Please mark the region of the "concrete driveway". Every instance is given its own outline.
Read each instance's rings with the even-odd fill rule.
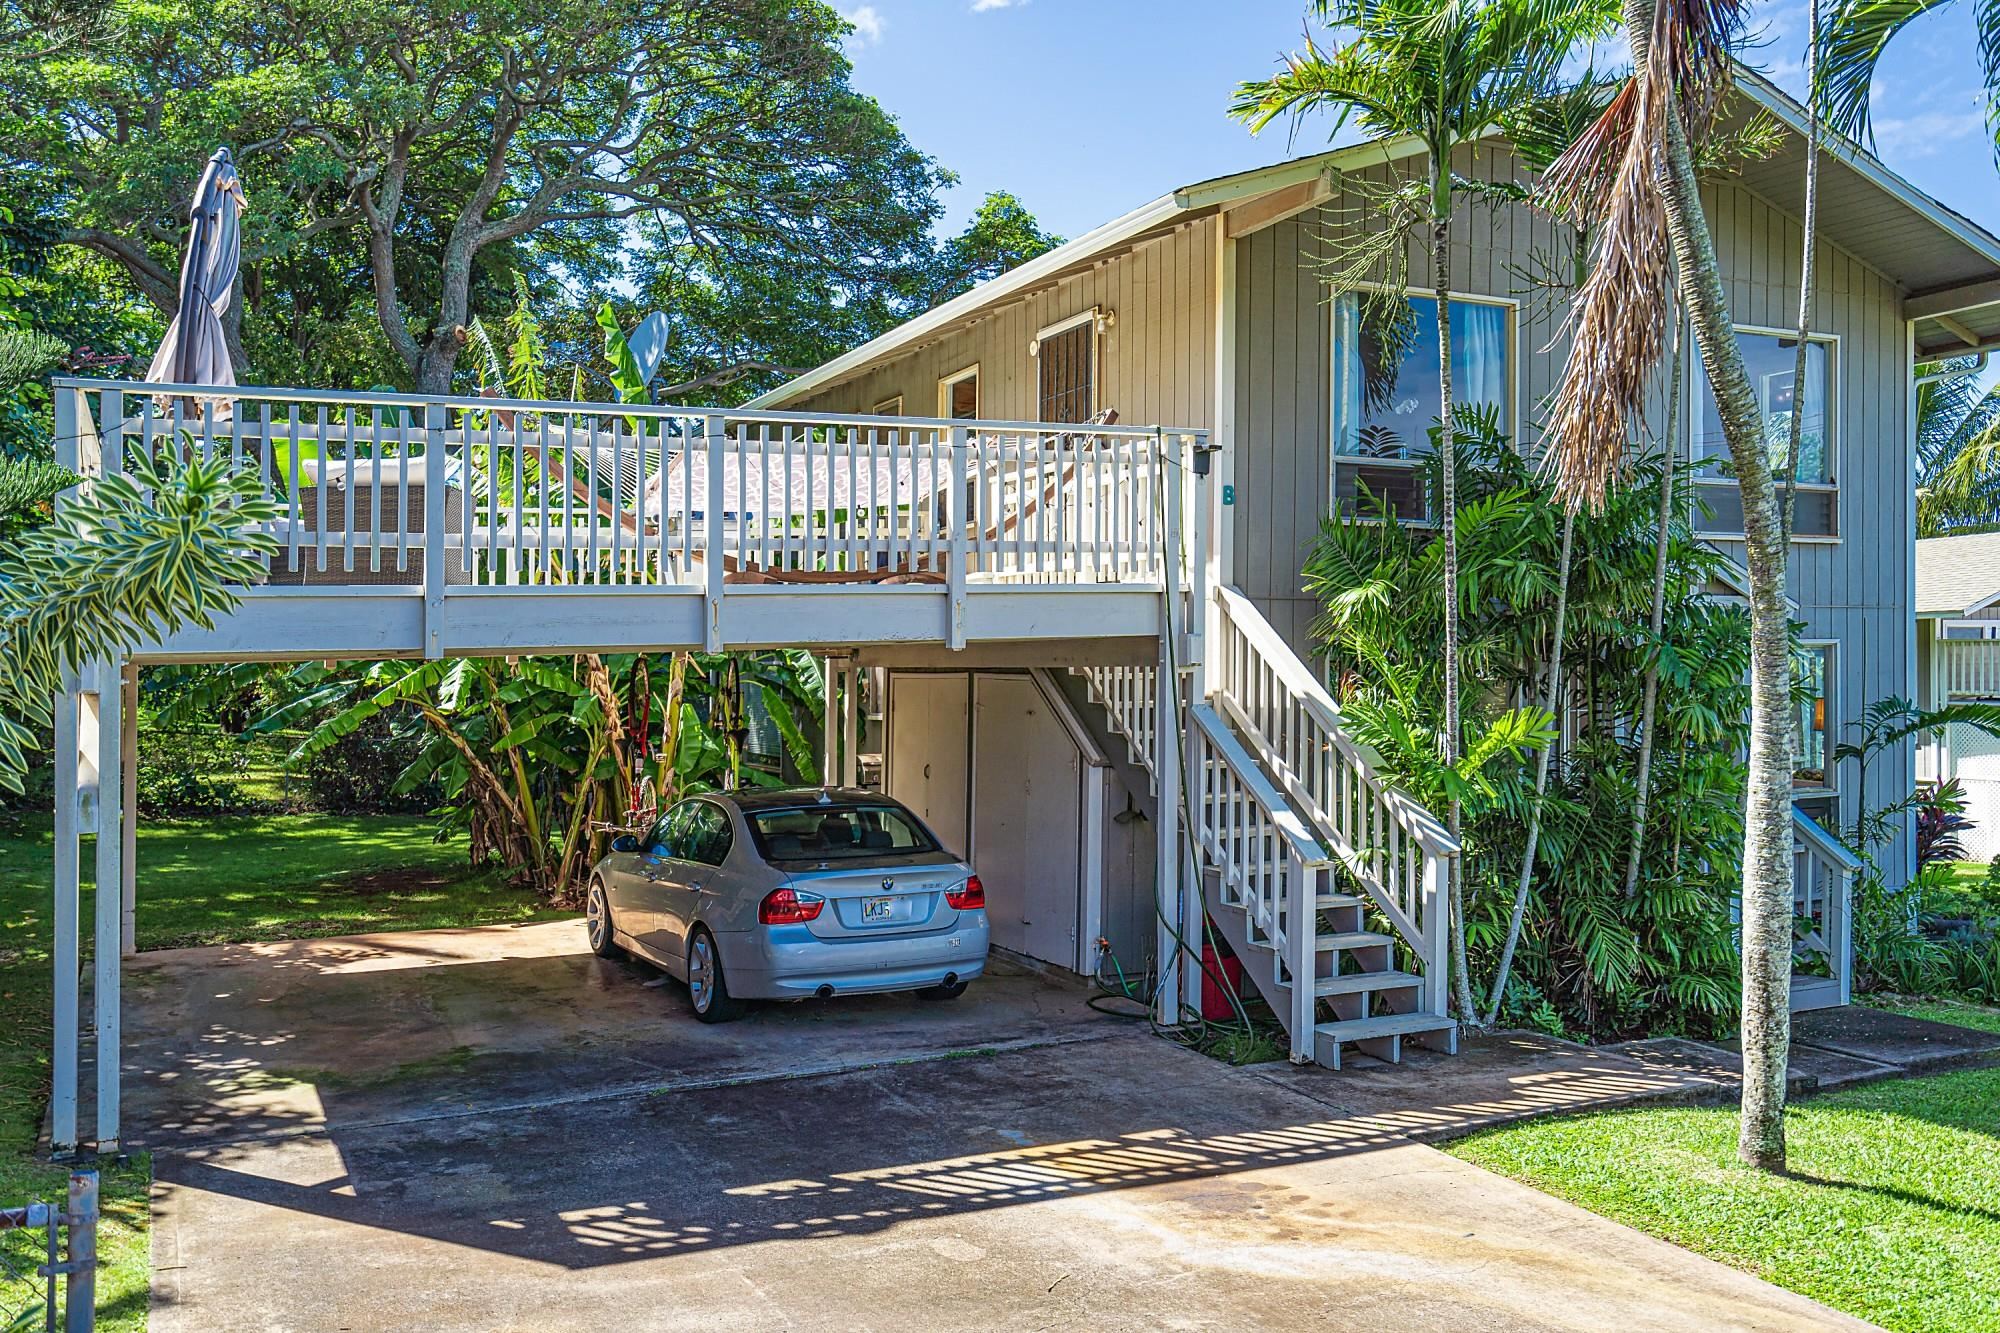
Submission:
[[[421,935],[148,958],[132,1062],[151,1071],[133,1097],[156,1155],[154,1329],[1041,1328],[1687,1329],[1861,1327],[1817,1305],[1490,1175],[1400,1136],[1425,1113],[1341,1110],[1340,1075],[1230,1069],[1087,1010],[1076,991],[1023,974],[982,983],[955,1005],[791,1006],[718,1030],[693,1024],[680,989],[517,932],[515,968],[453,931],[456,943]]]

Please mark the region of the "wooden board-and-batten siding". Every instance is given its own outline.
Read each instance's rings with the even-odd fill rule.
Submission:
[[[991,420],[1037,420],[1037,363],[1028,350],[1040,330],[1093,309],[1115,318],[1099,338],[1096,409],[1116,408],[1121,424],[1202,427],[1211,425],[1216,291],[1216,220],[1211,216],[1198,219],[1012,302],[981,313],[974,323],[871,367],[843,383],[785,405],[788,409],[866,414],[877,404],[901,395],[906,415],[937,416],[938,381],[976,363],[980,369],[979,416]]]
[[[1914,694],[1914,629],[1909,615],[1914,555],[1910,525],[1904,329],[1897,286],[1883,274],[1822,240],[1817,256],[1815,331],[1839,336],[1835,428],[1840,540],[1795,543],[1789,584],[1807,640],[1837,640],[1832,707],[1836,741],[1847,738],[1841,727],[1876,698]],[[1241,239],[1237,254],[1237,316],[1235,580],[1300,652],[1308,652],[1315,606],[1301,584],[1300,569],[1331,502],[1331,318],[1322,271],[1344,228],[1366,224],[1375,205],[1350,178],[1322,208]],[[1523,439],[1532,445],[1544,403],[1562,370],[1567,349],[1554,303],[1527,293],[1517,271],[1564,242],[1548,219],[1524,207],[1464,200],[1454,232],[1452,287],[1463,294],[1517,299],[1515,413]],[[1704,190],[1737,324],[1781,328],[1794,323],[1801,233],[1798,221],[1738,184],[1723,181]],[[1486,148],[1464,152],[1454,165],[1462,175],[1488,180],[1519,179],[1510,154]],[[1872,771],[1906,774],[1912,758],[1906,747]],[[1412,250],[1412,286],[1429,281],[1429,262]],[[1871,805],[1901,794],[1885,788],[1868,793]],[[1903,866],[1907,849],[1899,844],[1884,863]],[[1722,548],[1741,561],[1741,543],[1724,543]],[[1378,168],[1364,175],[1378,185],[1388,174]],[[1850,791],[1840,817],[1854,818]]]

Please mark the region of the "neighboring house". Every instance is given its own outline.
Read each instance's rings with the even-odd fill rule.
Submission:
[[[1313,606],[1299,574],[1319,524],[1363,482],[1413,516],[1419,499],[1407,479],[1437,410],[1433,300],[1411,295],[1422,332],[1403,366],[1390,410],[1364,412],[1359,388],[1374,348],[1359,334],[1353,300],[1329,301],[1322,271],[1344,235],[1375,224],[1368,190],[1419,164],[1416,142],[1385,140],[1188,186],[1122,217],[762,396],[753,407],[861,413],[901,410],[1029,421],[1080,421],[1109,408],[1123,421],[1212,427],[1225,494],[1217,578],[1247,595],[1301,659],[1310,657]],[[1792,384],[1804,159],[1800,108],[1760,78],[1744,77],[1745,110],[1761,107],[1792,131],[1776,154],[1709,182],[1704,191],[1742,349],[1773,434],[1781,437],[1792,410],[1806,413],[1790,586],[1806,649],[1809,696],[1795,719],[1799,810],[1830,828],[1852,823],[1854,798],[1830,760],[1844,727],[1876,698],[1914,694],[1912,364],[2000,343],[2000,241],[1909,186],[1872,158],[1845,145],[1824,153],[1814,326],[1805,385]],[[1561,298],[1526,276],[1565,251],[1569,236],[1526,205],[1501,203],[1488,218],[1473,204],[1455,229],[1455,378],[1460,401],[1491,405],[1526,448],[1534,448],[1539,410],[1565,364]],[[1699,529],[1740,562],[1740,506],[1699,357],[1692,357],[1681,456],[1694,459]],[[1463,152],[1453,166],[1463,177],[1515,186],[1528,181],[1504,140]],[[1880,762],[1872,799],[1898,796],[1913,774],[1907,745]],[[1883,861],[1892,880],[1908,873],[1909,839],[1899,835]],[[1429,266],[1413,251],[1414,284]]]
[[[1916,593],[1913,609],[1917,642],[1917,703],[1926,709],[1956,702],[2000,703],[2000,532],[1921,539],[1916,544]],[[1925,738],[1917,753],[1917,777],[1923,781],[1959,780],[1967,796],[1967,816],[1975,822],[1961,839],[1970,858],[1985,863],[2000,855],[2000,740],[1961,723]]]

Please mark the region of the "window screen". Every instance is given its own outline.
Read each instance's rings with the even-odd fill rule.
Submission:
[[[1055,423],[1086,423],[1095,412],[1094,374],[1095,370],[1095,320],[1088,320],[1040,340],[1038,354],[1039,396],[1039,421]]]

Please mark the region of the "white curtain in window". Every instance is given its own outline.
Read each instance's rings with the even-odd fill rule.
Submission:
[[[1507,398],[1507,312],[1504,307],[1466,302],[1452,303],[1454,398],[1464,404],[1496,407],[1504,414],[1500,424],[1504,431],[1512,425],[1504,417]]]

